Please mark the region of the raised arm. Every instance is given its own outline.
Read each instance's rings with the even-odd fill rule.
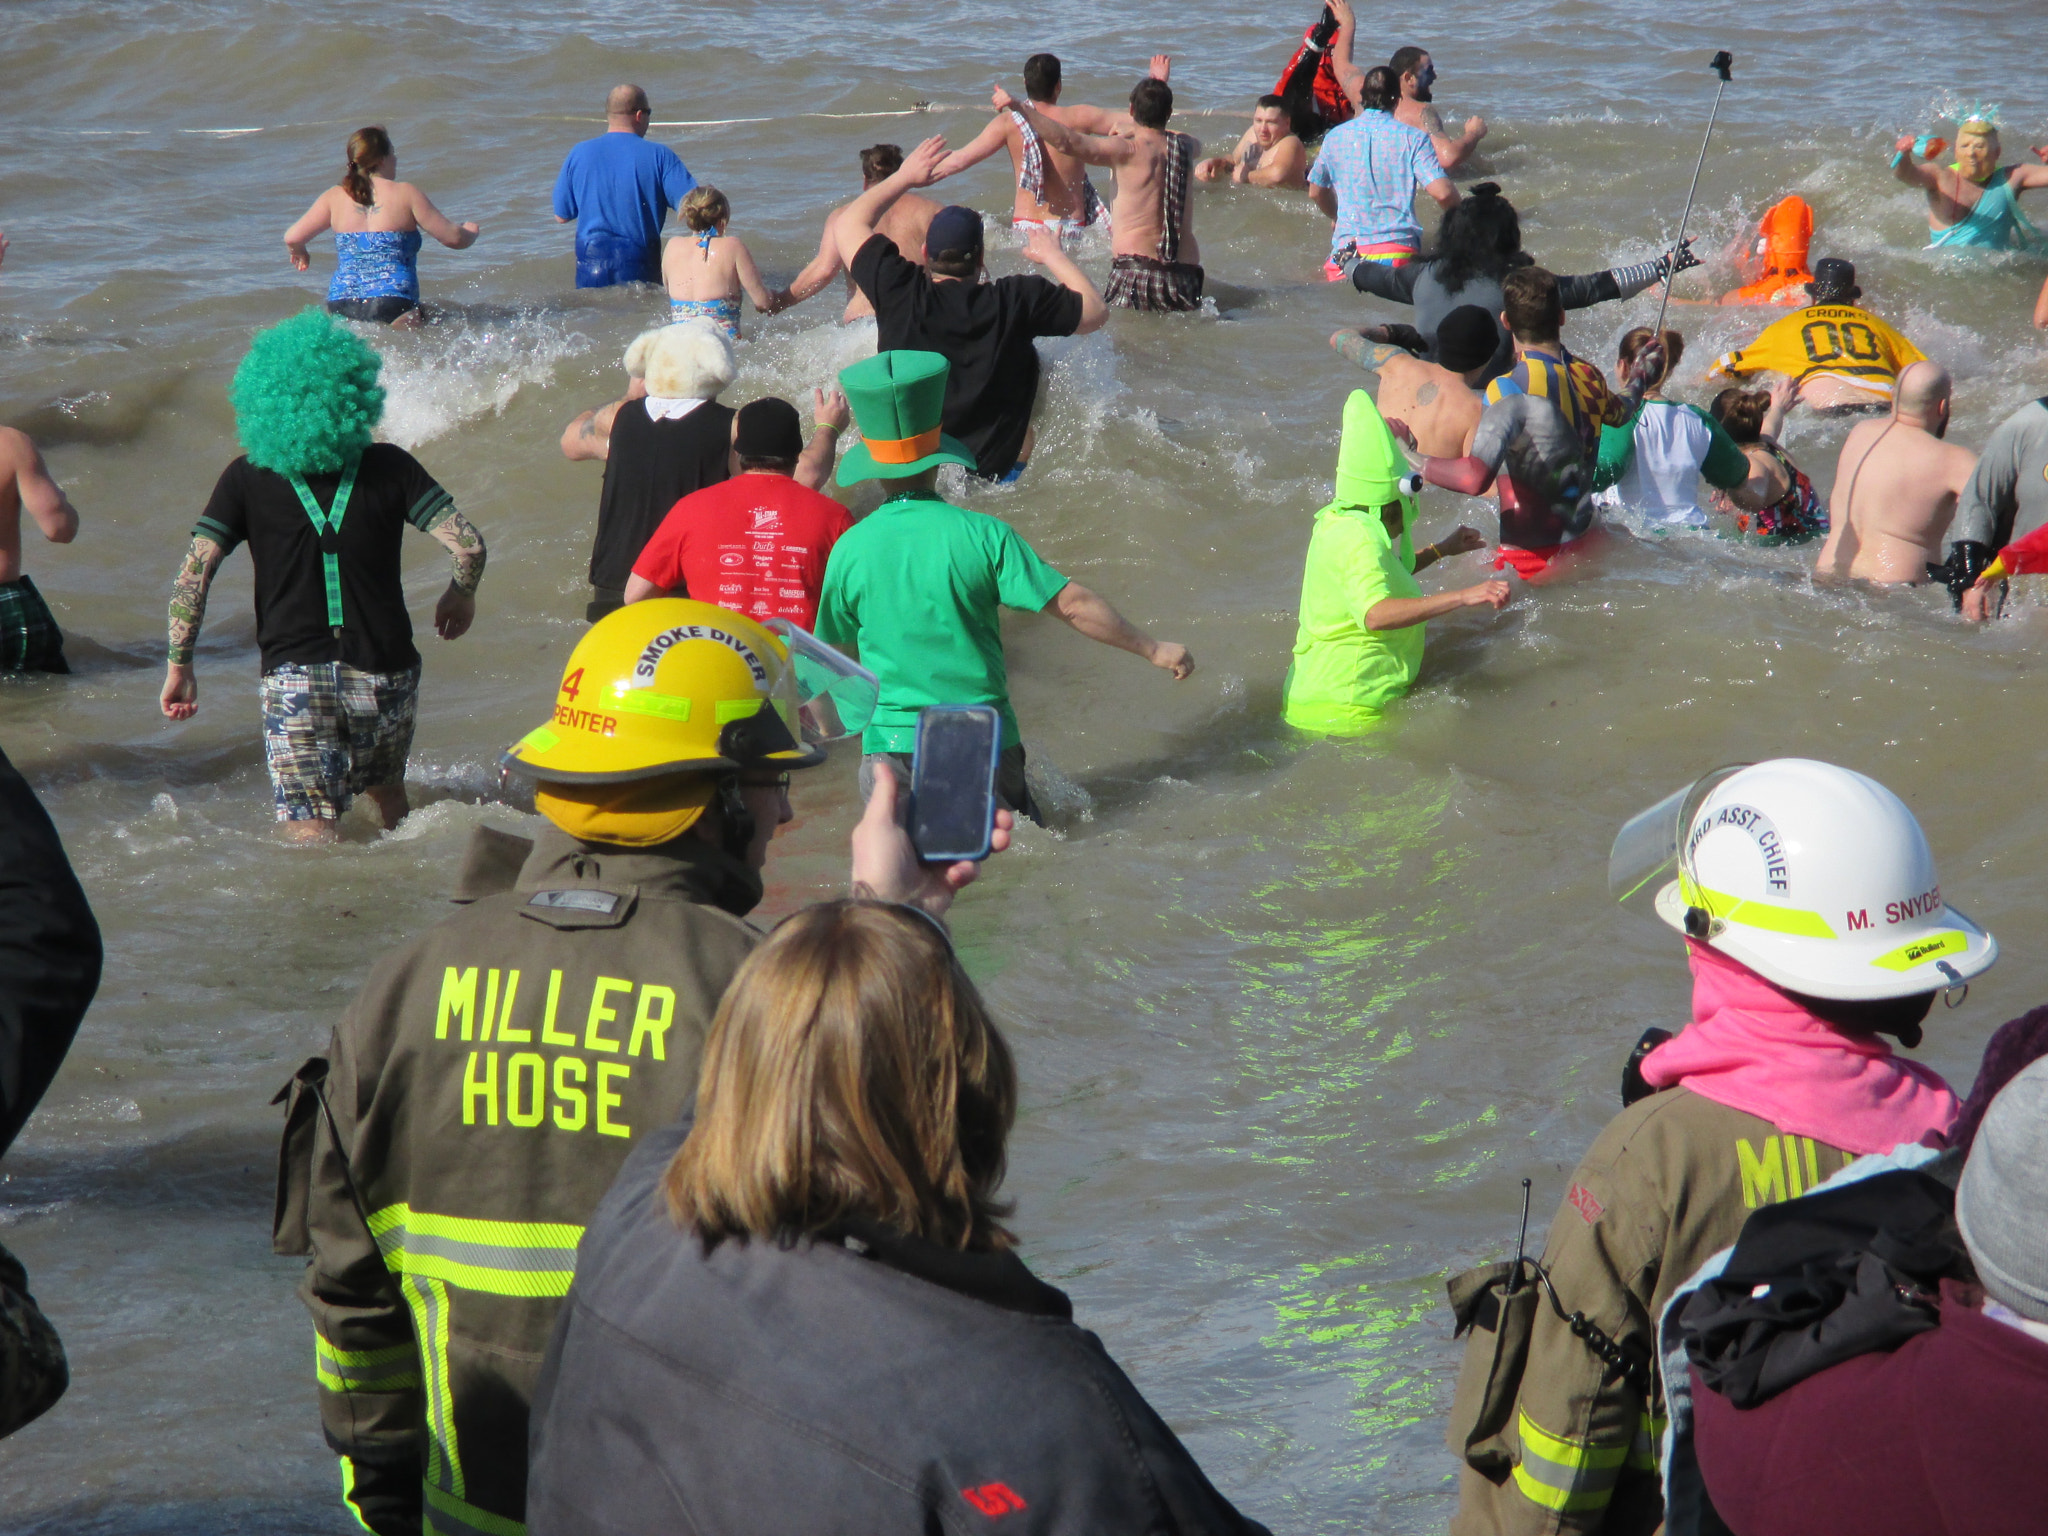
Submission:
[[[415,186],[408,184],[414,218],[422,230],[450,249],[463,250],[474,244],[480,232],[480,226],[473,221],[456,224],[441,213],[428,196]]]
[[[1008,117],[999,111],[969,144],[947,154],[936,169],[935,179],[942,179],[977,165],[1006,145],[1010,127]]]
[[[203,622],[210,585],[225,553],[221,545],[203,536],[195,535],[174,583],[168,609],[167,676],[160,695],[160,710],[169,719],[180,721],[192,718],[197,710],[198,689],[193,665],[195,648]]]
[[[840,262],[850,268],[857,253],[875,232],[874,226],[885,212],[906,192],[930,185],[939,179],[938,168],[946,156],[943,136],[932,136],[912,150],[895,173],[865,191],[838,214],[835,231]]]
[[[1069,581],[1043,610],[1089,638],[1130,652],[1171,673],[1175,681],[1183,680],[1194,671],[1194,659],[1183,645],[1153,640],[1122,617],[1107,601],[1077,582]]]
[[[1092,282],[1071,258],[1066,255],[1057,236],[1041,228],[1033,228],[1027,237],[1022,250],[1027,259],[1045,268],[1048,275],[1063,287],[1079,295],[1082,301],[1082,313],[1074,334],[1085,335],[1101,328],[1108,318],[1107,307],[1100,293]]]
[[[1077,132],[1066,125],[1039,112],[1029,104],[1013,97],[1002,86],[997,86],[992,96],[998,111],[1015,111],[1021,114],[1051,147],[1087,164],[1113,167],[1128,163],[1136,152],[1135,142],[1126,138]]]
[[[283,239],[292,265],[297,271],[307,271],[309,266],[308,241],[332,228],[330,199],[334,194],[334,188],[318,197],[307,212],[285,232]]]
[[[443,517],[424,530],[451,553],[453,567],[450,584],[438,600],[434,619],[436,631],[444,641],[457,639],[469,629],[475,614],[475,594],[485,568],[487,553],[484,541],[479,531],[451,506]]]
[[[1895,152],[1890,163],[1894,178],[1902,183],[1931,192],[1939,191],[1941,187],[1941,169],[1935,161],[1924,158],[1930,142],[1927,136],[1914,137],[1902,136],[1895,143]]]
[[[842,391],[834,384],[829,388],[814,388],[814,433],[798,462],[794,478],[808,489],[823,492],[829,483],[836,459],[836,441],[852,420],[850,405]]]
[[[28,512],[46,539],[54,543],[70,543],[79,530],[79,514],[50,475],[37,445],[26,434],[14,429],[0,428],[0,439],[24,509]]]
[[[1356,66],[1353,58],[1356,24],[1355,12],[1347,0],[1327,0],[1327,7],[1337,22],[1337,30],[1329,45],[1329,54],[1333,76],[1355,112],[1363,110],[1362,86],[1365,72]]]

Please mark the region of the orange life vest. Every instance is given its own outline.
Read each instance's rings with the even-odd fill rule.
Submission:
[[[1355,110],[1336,79],[1327,45],[1336,32],[1335,19],[1325,7],[1319,19],[1305,31],[1302,42],[1276,82],[1274,93],[1286,98],[1294,131],[1306,143],[1320,138],[1324,132],[1354,116]]]
[[[1813,280],[1808,261],[1813,229],[1813,214],[1809,205],[1797,195],[1790,195],[1771,208],[1760,221],[1758,247],[1763,263],[1758,280],[1724,295],[1719,302],[1725,305],[1792,305],[1808,303],[1805,285]]]

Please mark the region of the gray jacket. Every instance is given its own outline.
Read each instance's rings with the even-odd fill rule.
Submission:
[[[959,1253],[863,1224],[794,1244],[724,1241],[708,1255],[671,1220],[659,1181],[689,1129],[687,1120],[638,1142],[581,1243],[577,1273],[535,1388],[526,1520],[533,1536],[612,1536],[628,1532],[852,1532],[909,1536],[1099,1536],[1108,1532],[1264,1536],[1227,1503],[1093,1335],[1074,1325],[1066,1296],[1036,1279],[1015,1255]]]
[[[2001,424],[1986,443],[1976,469],[1960,501],[1948,535],[1949,543],[1976,542],[1994,551],[2048,523],[2048,396],[2028,402]]]

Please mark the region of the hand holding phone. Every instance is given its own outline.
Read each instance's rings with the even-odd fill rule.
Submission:
[[[927,707],[919,716],[912,776],[909,824],[911,840],[921,861],[931,865],[983,860],[991,853],[997,808],[996,782],[1001,745],[1001,719],[997,710],[984,704]]]

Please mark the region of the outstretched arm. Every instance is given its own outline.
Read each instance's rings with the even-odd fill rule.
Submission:
[[[1356,23],[1355,13],[1347,0],[1327,0],[1327,7],[1339,24],[1329,46],[1329,54],[1334,79],[1355,111],[1363,110],[1362,90],[1364,71],[1356,66],[1353,59]]]
[[[487,553],[482,535],[452,506],[445,516],[425,530],[449,551],[453,561],[451,581],[437,603],[434,623],[437,632],[444,641],[458,638],[470,628],[475,614],[475,594],[485,568]]]
[[[474,244],[480,232],[480,227],[474,220],[457,225],[441,213],[428,196],[415,186],[410,186],[414,217],[420,228],[448,248],[459,250],[466,249]]]
[[[168,609],[167,676],[160,695],[160,711],[171,720],[186,720],[196,714],[198,693],[193,664],[195,648],[203,622],[210,584],[226,552],[217,542],[196,534],[177,576]]]
[[[1445,129],[1440,115],[1433,106],[1425,105],[1422,113],[1425,129],[1431,140],[1442,169],[1447,172],[1457,170],[1471,154],[1488,130],[1484,120],[1476,115],[1468,118],[1461,134],[1453,138]]]
[[[945,158],[945,142],[942,136],[933,136],[916,147],[895,173],[868,189],[838,215],[835,234],[841,262],[850,268],[855,256],[874,233],[874,226],[888,208],[907,191],[930,185],[939,179],[938,167]]]
[[[1085,163],[1110,167],[1129,163],[1135,151],[1135,142],[1120,137],[1080,133],[1039,112],[1028,103],[1017,100],[1001,86],[996,86],[993,95],[997,110],[1019,112],[1050,146]]]
[[[743,289],[757,311],[763,315],[774,314],[794,302],[791,290],[775,291],[767,287],[749,250],[740,241],[735,256],[735,273]]]
[[[1044,609],[1090,639],[1129,651],[1170,672],[1176,681],[1186,678],[1194,669],[1193,658],[1184,646],[1152,639],[1123,618],[1106,600],[1078,583],[1069,581]]]
[[[309,269],[307,245],[310,239],[331,229],[330,192],[321,195],[306,213],[286,231],[283,238],[293,267],[300,272]]]
[[[37,445],[25,434],[13,429],[0,429],[0,445],[6,449],[6,468],[12,473],[21,502],[47,540],[54,543],[70,543],[79,530],[79,514],[50,475]]]
[[[981,163],[1006,145],[1009,129],[1009,120],[1003,113],[997,113],[978,135],[965,146],[947,154],[936,169],[935,179],[942,179]]]

